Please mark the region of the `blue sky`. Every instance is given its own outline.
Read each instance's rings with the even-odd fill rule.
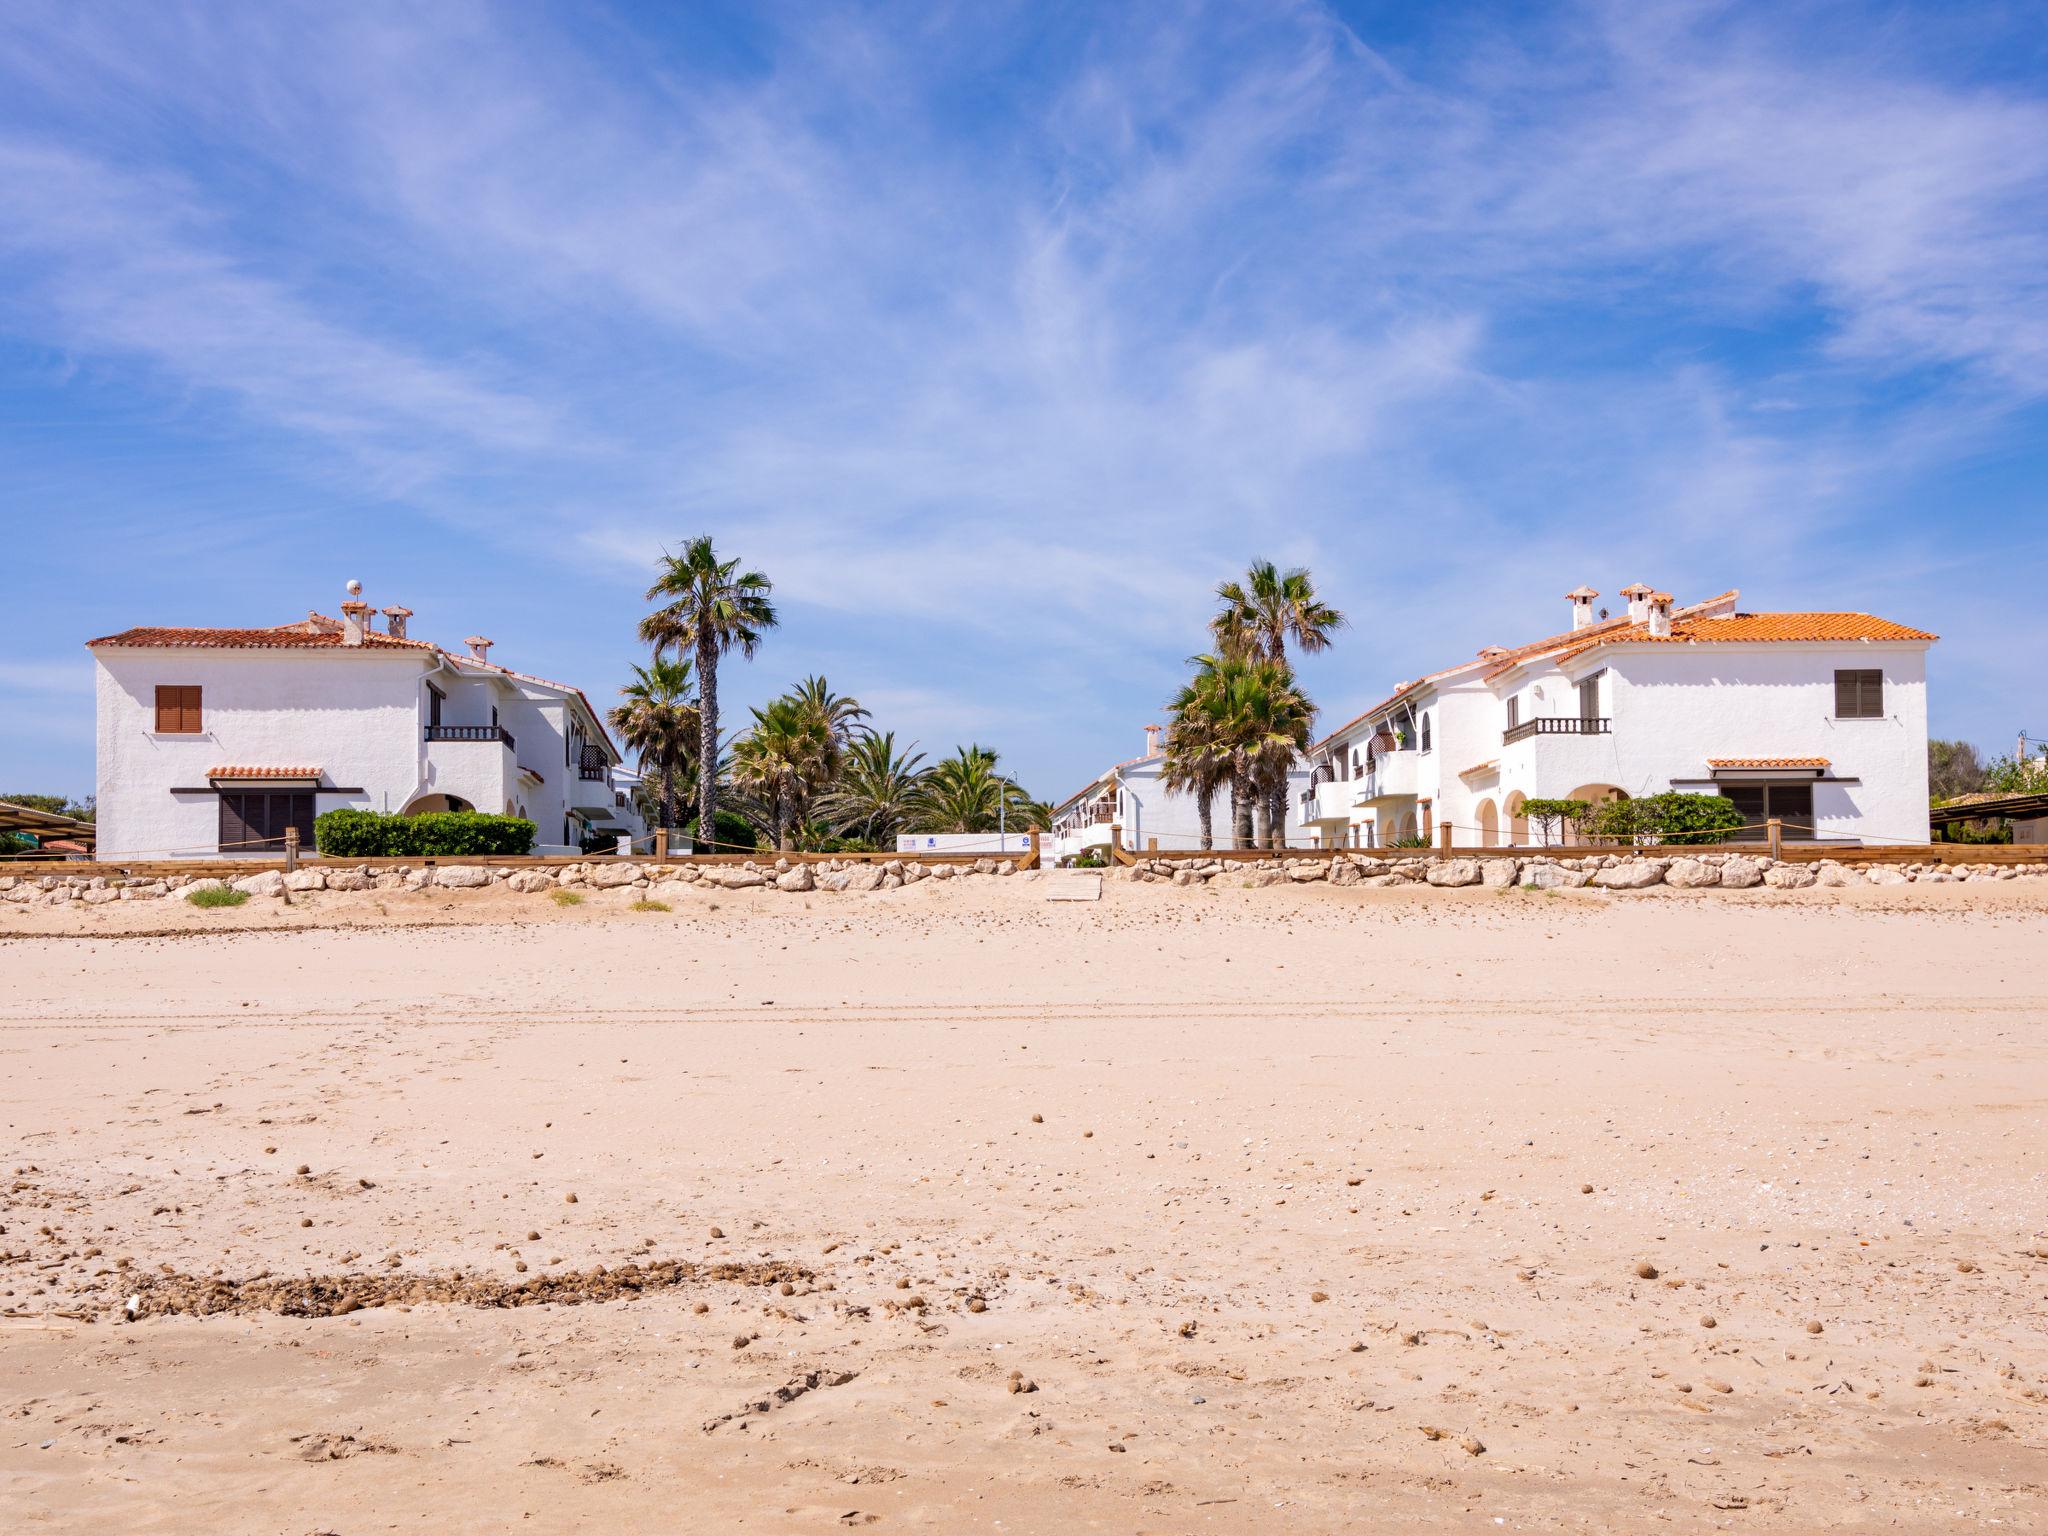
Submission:
[[[995,744],[1038,795],[1059,796],[1137,746],[1202,639],[1212,586],[1256,555],[1306,564],[1355,624],[1304,673],[1330,724],[1418,672],[1558,627],[1568,587],[1648,580],[1688,599],[1739,586],[1747,607],[1857,607],[1934,629],[1933,725],[2002,752],[2018,728],[2046,731],[2048,524],[2048,42],[2034,6],[2018,5],[719,5],[12,4],[0,10],[0,511],[13,573],[0,638],[0,790],[91,789],[90,637],[135,623],[270,624],[336,604],[349,577],[443,643],[489,633],[504,660],[609,695],[637,655],[631,632],[655,552],[701,530],[776,579],[786,624],[722,689],[733,713],[817,670],[936,755],[969,738]]]

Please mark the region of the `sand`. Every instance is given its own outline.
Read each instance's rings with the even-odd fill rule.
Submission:
[[[1305,890],[1193,891],[1112,882],[1101,905],[1048,904],[1025,880],[802,900],[733,892],[640,914],[609,894],[570,911],[494,893],[322,898],[203,914],[167,902],[18,916],[1,927],[0,1506],[9,1532],[725,1531],[2022,1530],[2048,1526],[2047,891],[2037,885],[1719,896]]]

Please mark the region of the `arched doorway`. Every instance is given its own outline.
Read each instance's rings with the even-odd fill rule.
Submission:
[[[408,816],[441,812],[468,812],[474,810],[474,806],[462,797],[438,793],[421,795],[405,807],[401,814]]]
[[[1499,845],[1499,813],[1491,797],[1480,800],[1477,810],[1476,817],[1481,846],[1494,847]]]
[[[1508,827],[1508,841],[1511,846],[1522,846],[1528,843],[1528,822],[1523,810],[1527,797],[1518,790],[1509,794],[1504,803],[1504,811]]]

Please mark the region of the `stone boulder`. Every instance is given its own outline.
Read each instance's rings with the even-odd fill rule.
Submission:
[[[811,868],[808,864],[798,864],[778,874],[773,883],[779,891],[795,893],[809,892],[815,889],[816,881]]]
[[[1523,866],[1522,883],[1526,886],[1541,889],[1579,888],[1588,884],[1589,876],[1584,870],[1570,869],[1554,863],[1533,862]]]
[[[284,873],[284,882],[287,889],[296,892],[321,890],[327,888],[326,872],[315,868],[302,868]]]
[[[600,890],[628,886],[645,877],[641,865],[628,861],[621,861],[617,863],[594,865],[586,877],[588,884]]]
[[[1816,874],[1813,868],[1801,865],[1775,864],[1761,874],[1763,883],[1776,889],[1801,889],[1813,886],[1816,882]],[[1724,869],[1724,884],[1729,883]]]
[[[1479,884],[1483,878],[1480,860],[1455,858],[1431,864],[1425,877],[1430,885],[1440,887],[1461,887]]]
[[[181,889],[181,894],[189,894],[197,891],[220,890],[228,889],[228,883],[223,879],[215,877],[198,877],[185,884]]]
[[[558,888],[555,878],[545,870],[527,868],[512,875],[507,883],[513,891],[523,894],[537,894]]]
[[[1665,870],[1664,880],[1667,885],[1678,888],[1697,888],[1714,886],[1722,882],[1722,870],[1716,865],[1695,858],[1681,857],[1670,861]]]
[[[1329,865],[1321,861],[1300,861],[1292,864],[1287,871],[1289,879],[1296,882],[1310,882],[1327,879],[1330,873]]]
[[[491,883],[491,875],[489,870],[480,866],[466,865],[437,866],[434,881],[435,885],[455,889],[471,889],[487,886]]]
[[[280,871],[270,870],[234,880],[232,888],[252,896],[283,897],[287,891],[283,875]]]
[[[1518,860],[1506,857],[1491,857],[1481,861],[1481,882],[1485,887],[1495,889],[1509,888],[1517,884]]]
[[[1362,877],[1358,865],[1347,859],[1337,859],[1332,862],[1328,877],[1331,884],[1338,886],[1351,886],[1359,883]]]
[[[1864,873],[1864,879],[1871,885],[1897,885],[1908,883],[1909,878],[1905,872],[1891,865],[1877,864],[1869,867]],[[1949,877],[1943,872],[1931,872],[1920,876],[1922,880],[1933,879],[1937,873],[1944,881]]]
[[[368,871],[358,868],[346,869],[334,869],[325,871],[327,889],[334,891],[353,892],[371,889],[374,880]]]
[[[1720,885],[1725,888],[1750,888],[1756,886],[1765,879],[1763,864],[1758,860],[1740,855],[1724,858],[1720,868]]]
[[[1658,860],[1632,859],[1615,863],[1599,870],[1592,876],[1592,883],[1599,888],[1622,890],[1641,889],[1660,883],[1664,874],[1664,865]]]
[[[1829,862],[1816,866],[1814,870],[1816,884],[1825,887],[1847,887],[1865,883],[1860,872],[1855,869]]]

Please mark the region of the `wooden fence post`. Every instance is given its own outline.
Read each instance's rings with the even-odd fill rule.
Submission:
[[[1781,858],[1782,848],[1782,819],[1777,817],[1767,818],[1767,841],[1770,857],[1775,862]]]
[[[1041,833],[1034,829],[1028,832],[1027,856],[1019,865],[1020,870],[1032,870],[1041,868]]]
[[[1147,839],[1146,847],[1148,852],[1157,852],[1159,847],[1158,839],[1155,837]]]
[[[1448,820],[1438,822],[1439,849],[1447,854],[1452,848],[1453,826]]]
[[[300,835],[297,825],[290,825],[284,829],[284,858],[286,872],[297,871],[300,849]]]
[[[1122,838],[1122,828],[1120,823],[1112,823],[1110,829],[1110,851],[1113,863],[1130,866],[1136,862],[1135,855],[1124,848]]]
[[[654,855],[656,862],[666,863],[669,859],[670,829],[664,826],[657,828],[654,837]]]

